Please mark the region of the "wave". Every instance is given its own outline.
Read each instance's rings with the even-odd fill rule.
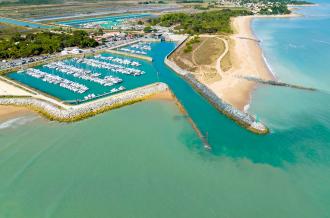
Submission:
[[[324,44],[330,45],[330,42],[325,41],[321,40],[314,40],[312,41],[318,42]]]
[[[246,113],[247,113],[250,107],[250,104],[246,104],[244,107],[243,111]]]
[[[277,77],[268,61],[264,54],[263,49],[262,52],[262,57],[267,67],[274,78],[277,79]]]
[[[267,67],[270,72],[275,79],[277,79],[276,75],[273,70],[268,61],[267,60],[266,56],[265,58],[264,50],[263,45],[262,47],[263,41],[265,39],[260,39],[257,35],[255,31],[253,30],[252,26],[252,24],[250,28],[254,37],[259,40],[259,45],[258,45],[261,51],[261,55],[263,59],[263,60]]]
[[[38,118],[36,116],[30,117],[32,116],[22,116],[24,117],[19,117],[12,119],[6,121],[2,123],[0,123],[0,130],[3,129],[11,128],[15,128],[19,126],[25,125],[25,124],[33,121]]]
[[[288,43],[288,47],[291,48],[295,48],[293,49],[300,48],[304,48],[304,45],[299,45],[291,43]]]

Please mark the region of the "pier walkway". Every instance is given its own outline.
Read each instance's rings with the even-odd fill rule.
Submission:
[[[139,59],[144,60],[151,62],[152,62],[153,59],[150,57],[143,55],[133,54],[126,52],[119,51],[110,49],[107,49],[106,52],[107,52],[120,55],[126,56]]]

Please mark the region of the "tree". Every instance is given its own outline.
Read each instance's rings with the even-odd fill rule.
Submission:
[[[144,32],[147,33],[153,32],[151,31],[153,30],[151,26],[148,26],[144,28]]]
[[[251,14],[251,12],[244,10],[235,10],[223,9],[225,10],[209,11],[201,13],[188,14],[182,13],[178,13],[166,14],[152,20],[151,23],[153,26],[158,24],[166,27],[175,26],[175,29],[183,33],[187,33],[191,35],[201,33],[230,33],[232,32],[230,24],[230,18],[232,17]]]
[[[104,33],[103,29],[101,28],[99,28],[97,32],[97,35],[103,35]]]
[[[80,31],[74,31],[72,35],[65,33],[53,33],[46,31],[33,34],[27,34],[24,38],[19,34],[14,35],[8,40],[0,40],[0,59],[25,57],[42,54],[58,52],[62,50],[66,47],[77,46],[82,48],[89,47],[94,47],[98,45],[98,44],[94,39],[90,38],[87,32],[79,30]]]

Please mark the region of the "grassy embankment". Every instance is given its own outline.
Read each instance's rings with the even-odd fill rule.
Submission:
[[[231,56],[230,49],[228,50],[228,51],[222,59],[221,58],[220,66],[223,72],[225,72],[232,68]],[[226,40],[228,44],[228,47],[231,48],[233,46],[232,43],[233,43],[229,38],[225,37],[224,36],[224,40]]]
[[[194,37],[185,43],[172,54],[169,59],[173,61],[180,67],[193,73],[196,78],[201,81],[207,83],[211,83],[221,79],[221,78],[216,69],[217,60],[225,50],[225,44],[218,36],[206,37],[201,36],[198,41],[194,43],[189,43],[192,41],[196,41]]]
[[[206,83],[211,83],[220,79],[220,75],[217,69],[217,59],[222,55],[225,50],[225,44],[223,40],[227,40],[227,35],[234,33],[231,26],[231,18],[233,17],[252,14],[250,11],[244,10],[232,10],[224,9],[192,14],[180,13],[165,14],[151,21],[151,24],[156,25],[156,24],[167,27],[173,26],[176,33],[183,33],[193,35],[206,34],[211,37],[200,37],[197,41],[193,38],[184,44],[175,52],[170,57],[177,65],[186,70],[193,72],[197,79]],[[221,59],[220,66],[223,72],[231,68],[230,56],[229,52]]]

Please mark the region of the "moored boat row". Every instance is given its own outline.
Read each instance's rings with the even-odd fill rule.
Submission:
[[[141,63],[137,62],[138,61],[133,61],[128,59],[124,59],[116,57],[110,56],[106,57],[101,55],[95,55],[97,56],[93,56],[98,59],[105,60],[113,62],[120,64],[127,65],[129,65],[133,67],[137,67],[141,66]]]
[[[77,78],[94,82],[104,86],[112,86],[116,84],[121,83],[123,80],[120,78],[112,76],[107,76],[103,78],[98,77],[102,74],[98,73],[93,73],[89,70],[86,70],[69,65],[65,64],[62,60],[58,62],[54,62],[46,65],[43,65],[48,68],[57,70],[58,71],[66,74],[71,75]]]
[[[145,72],[141,70],[135,68],[122,66],[123,65],[108,63],[109,62],[100,61],[95,59],[79,58],[75,58],[74,60],[79,63],[81,63],[97,68],[106,69],[111,71],[112,72],[125,74],[135,76],[139,76],[145,74]]]
[[[147,52],[137,50],[126,48],[120,48],[120,51],[129,52],[127,53],[136,54],[143,55],[147,55]]]
[[[134,44],[130,46],[131,48],[141,50],[151,51],[151,47],[150,43],[140,42],[135,44]]]
[[[43,81],[52,84],[58,85],[63,88],[67,89],[76,93],[77,93],[81,94],[85,92],[89,89],[87,86],[68,80],[56,75],[53,75],[42,71],[38,69],[30,68],[28,68],[25,72],[26,74],[35,78],[41,79]]]

